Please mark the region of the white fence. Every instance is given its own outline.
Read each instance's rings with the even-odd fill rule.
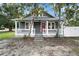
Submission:
[[[79,35],[79,27],[64,27],[64,36],[67,37],[78,37]]]

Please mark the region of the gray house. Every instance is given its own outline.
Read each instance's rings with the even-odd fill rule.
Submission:
[[[57,26],[59,25],[57,25],[59,21],[58,22],[59,18],[60,17],[55,17],[51,15],[45,11],[44,10],[42,14],[37,16],[30,13],[31,14],[29,14],[24,18],[19,18],[15,19],[15,35],[18,36],[24,36],[24,35],[28,36],[30,32],[30,36],[33,37],[35,37],[35,35],[39,35],[38,34],[43,36],[44,37],[52,37],[56,36],[57,30]],[[59,33],[61,37],[63,34],[63,22],[64,24],[63,19],[61,19],[60,22],[60,26]]]

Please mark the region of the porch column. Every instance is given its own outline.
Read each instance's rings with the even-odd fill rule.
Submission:
[[[26,28],[26,20],[25,22],[25,30]]]
[[[33,35],[33,25],[32,20],[30,25],[31,27],[31,35]]]
[[[46,33],[48,36],[48,21],[46,21]]]
[[[15,35],[17,35],[17,21],[15,21]]]
[[[19,23],[19,30],[20,28],[20,21]]]

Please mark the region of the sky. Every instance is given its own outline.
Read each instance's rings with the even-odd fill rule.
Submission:
[[[58,16],[56,12],[53,10],[53,6],[51,6],[47,3],[44,3],[43,8],[44,6],[45,11],[47,11],[50,15],[54,16]],[[27,11],[27,14],[29,14],[29,11]],[[26,14],[26,9],[24,13]],[[0,7],[2,4],[1,2]],[[61,10],[64,11],[64,9]]]
[[[58,16],[58,14],[54,11],[53,6],[49,6],[47,3],[44,7],[47,12],[53,16]],[[65,12],[64,7],[63,9],[62,7],[61,12]],[[45,6],[46,6],[46,7],[45,8]]]
[[[50,14],[54,16],[55,16],[56,13],[54,12],[53,7],[48,5],[49,4],[45,4],[44,7],[45,11],[46,11]]]
[[[51,6],[46,3],[47,4],[45,4],[42,6],[46,12],[53,16],[57,16],[58,15],[54,12],[53,7],[54,6]],[[26,9],[25,11],[28,15],[29,13],[29,11],[26,12]]]
[[[46,11],[53,16],[58,16],[58,14],[53,10],[53,6],[51,6],[47,3],[44,3],[43,8],[44,6],[45,11]],[[61,12],[64,12],[65,11],[63,7],[61,10]],[[23,12],[26,13],[26,12],[27,11]],[[29,13],[28,10],[27,13]],[[1,7],[1,3],[0,5]],[[78,5],[79,5],[79,4],[78,3]]]
[[[45,4],[41,7],[44,7],[45,11],[46,11],[51,15],[55,17],[55,16],[59,16],[58,15],[54,10],[52,5],[51,7],[48,3],[43,3]],[[65,12],[64,8],[65,10],[65,7],[63,7],[62,9],[61,7],[61,12]],[[79,7],[79,3],[77,3],[78,5]]]

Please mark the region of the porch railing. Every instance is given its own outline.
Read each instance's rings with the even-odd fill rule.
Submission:
[[[55,34],[57,31],[57,29],[48,29],[48,34]]]
[[[45,35],[49,35],[56,34],[57,33],[57,29],[43,29],[43,30],[42,34]],[[16,34],[20,34],[27,35],[30,33],[30,29],[17,29],[16,32]],[[35,35],[35,29],[31,29],[31,35]]]
[[[16,33],[19,34],[23,34],[28,35],[30,33],[30,29],[17,29]],[[31,29],[31,35],[34,35],[35,33],[35,29]]]
[[[47,34],[45,35],[52,34],[56,34],[57,30],[58,29],[43,29],[43,35],[44,35]]]

